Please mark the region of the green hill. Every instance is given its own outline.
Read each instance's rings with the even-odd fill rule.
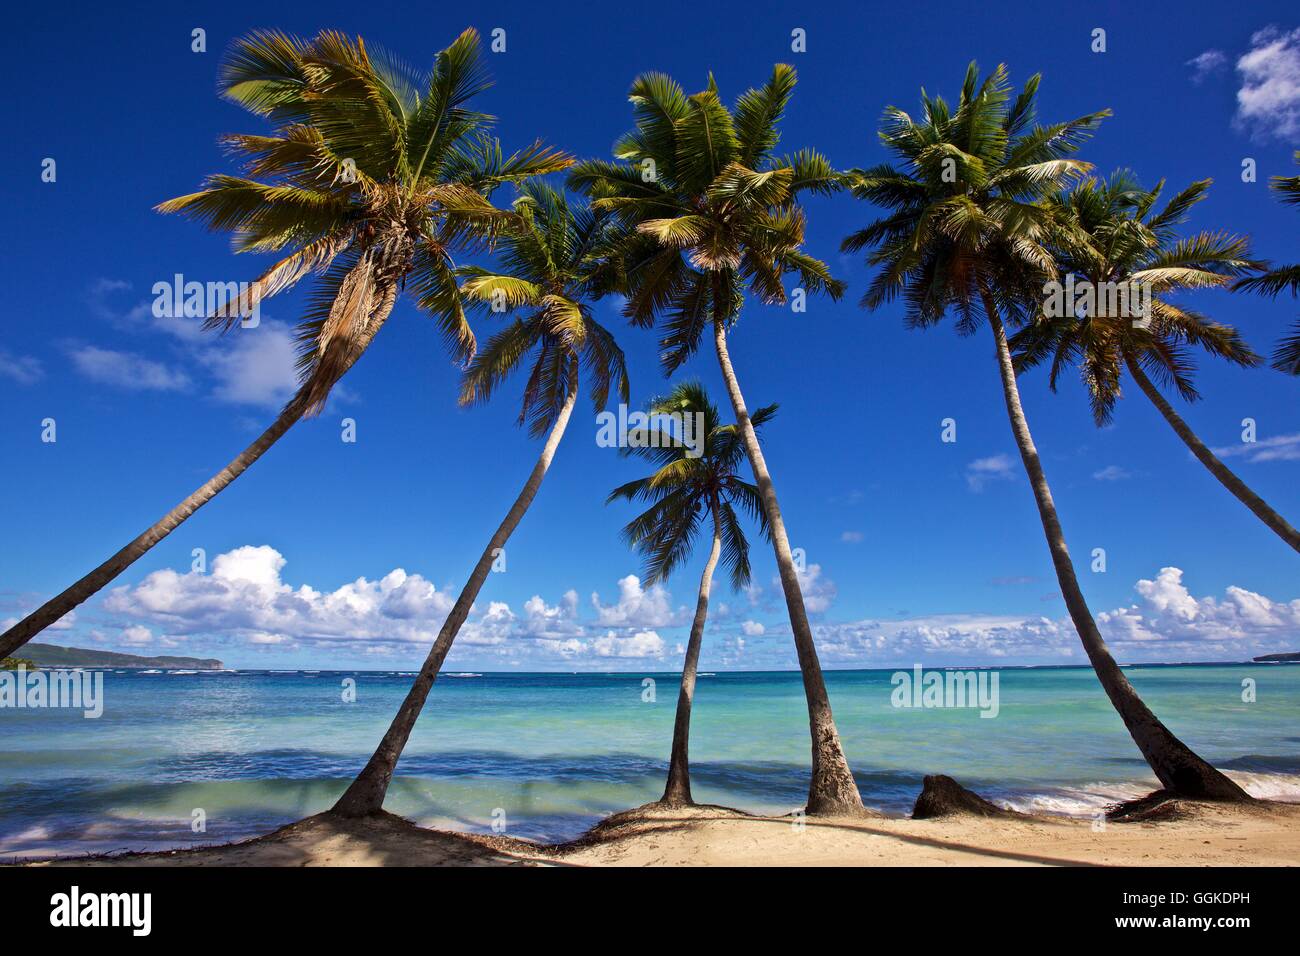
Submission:
[[[223,663],[216,659],[204,659],[176,656],[163,656],[149,657],[90,649],[66,647],[37,643],[29,643],[20,649],[21,656],[29,659],[42,667],[98,667],[218,670],[223,668]]]

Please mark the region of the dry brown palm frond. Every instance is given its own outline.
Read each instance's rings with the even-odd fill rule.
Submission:
[[[699,243],[688,249],[688,257],[692,265],[701,270],[708,272],[737,269],[741,264],[743,252],[735,238],[725,228],[719,228],[705,236]]]
[[[234,298],[224,301],[204,320],[203,329],[226,332],[251,313],[258,303],[290,287],[308,274],[325,270],[350,241],[349,236],[331,235],[312,242],[278,262],[251,283],[241,289]]]
[[[351,327],[352,334],[333,338],[321,351],[312,365],[310,373],[298,392],[297,399],[305,403],[304,417],[312,417],[322,412],[333,387],[360,357],[377,331],[377,326],[386,320],[392,309],[399,291],[396,281],[385,279],[370,291],[371,307],[364,313],[355,317]]]
[[[345,278],[320,333],[317,344],[317,353],[321,356],[326,355],[330,344],[335,338],[354,339],[359,332],[363,331],[368,322],[374,305],[378,272],[378,250],[372,247],[358,262]]]

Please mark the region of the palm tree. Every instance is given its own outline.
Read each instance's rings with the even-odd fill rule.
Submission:
[[[859,813],[863,805],[839,740],[776,493],[728,352],[727,334],[739,317],[746,288],[766,304],[785,304],[784,276],[795,274],[805,294],[843,295],[843,284],[831,277],[825,264],[802,250],[806,217],[797,200],[805,192],[828,194],[840,188],[841,179],[822,155],[808,149],[777,159],[778,125],[797,79],[793,68],[778,64],[765,86],[745,92],[730,111],[722,103],[711,75],[706,90],[688,97],[669,76],[651,72],[636,79],[631,90],[636,126],[615,144],[615,161],[588,161],[575,166],[570,182],[592,195],[594,208],[610,212],[624,231],[617,254],[628,296],[625,314],[639,327],[661,322],[661,366],[669,375],[695,352],[706,329],[711,326],[718,360],[768,522],[807,698],[812,744],[812,770],[807,811],[816,814]]]
[[[1156,776],[1167,790],[1187,798],[1248,799],[1243,791],[1174,736],[1140,698],[1111,655],[1088,608],[1072,564],[1048,483],[1023,411],[1002,316],[1017,322],[1038,313],[1040,289],[1057,274],[1049,245],[1055,225],[1051,208],[1040,202],[1092,167],[1069,156],[1109,112],[1095,113],[1048,126],[1035,125],[1034,108],[1039,76],[1032,77],[1014,101],[1004,65],[980,82],[978,67],[970,64],[955,111],[941,98],[922,94],[923,115],[918,121],[892,106],[882,119],[881,141],[900,163],[851,172],[853,194],[888,209],[888,215],[845,240],[845,250],[870,249],[867,264],[879,267],[862,302],[872,310],[902,295],[910,327],[937,325],[950,307],[957,312],[959,332],[973,333],[982,314],[993,335],[1004,397],[1012,431],[1030,481],[1061,590],[1072,620],[1098,678]]]
[[[317,280],[307,313],[298,327],[300,386],[272,425],[223,469],[109,559],[0,635],[0,657],[6,656],[108,584],[248,468],[299,420],[320,413],[334,385],[356,362],[388,318],[401,289],[408,288],[417,306],[433,317],[456,359],[471,356],[475,344],[458,298],[450,255],[458,248],[474,247],[510,217],[486,199],[498,184],[567,167],[570,159],[538,144],[506,158],[488,132],[492,118],[467,109],[467,101],[488,86],[477,34],[469,29],[436,56],[432,72],[418,79],[369,51],[363,41],[328,31],[309,41],[276,32],[258,32],[237,41],[220,69],[223,95],[274,125],[273,135],[230,135],[224,145],[245,160],[247,176],[211,175],[202,190],[161,203],[159,211],[181,213],[232,236],[236,252],[289,252],[206,321],[204,328],[229,331],[262,300],[313,274]]]
[[[527,309],[526,315],[492,337],[465,370],[459,402],[466,405],[485,402],[510,375],[528,363],[532,367],[524,390],[519,424],[527,424],[532,437],[546,436],[539,457],[520,493],[488,543],[442,627],[406,698],[370,760],[332,809],[335,814],[356,817],[379,812],[398,761],[445,658],[470,611],[497,557],[537,494],[576,404],[582,370],[586,375],[595,409],[603,409],[613,388],[623,403],[628,399],[628,383],[623,354],[609,332],[594,320],[586,300],[609,292],[608,273],[597,253],[607,228],[600,218],[586,209],[572,207],[561,193],[536,181],[524,184],[514,207],[522,224],[499,238],[504,271],[495,272],[479,267],[463,267],[456,272],[464,281],[459,291],[472,305],[484,310]]]
[[[1237,498],[1289,545],[1300,551],[1300,533],[1243,482],[1201,441],[1166,399],[1147,373],[1170,385],[1188,402],[1200,398],[1191,378],[1194,367],[1188,345],[1243,367],[1255,367],[1262,361],[1234,329],[1167,301],[1163,295],[1180,290],[1222,287],[1258,265],[1249,258],[1247,239],[1220,233],[1201,232],[1180,240],[1175,231],[1193,205],[1205,198],[1211,180],[1196,181],[1175,196],[1158,212],[1154,212],[1163,184],[1144,190],[1129,171],[1119,171],[1103,184],[1092,178],[1047,202],[1062,227],[1062,241],[1053,244],[1060,274],[1075,276],[1099,290],[1107,283],[1134,288],[1145,285],[1150,292],[1149,315],[1109,315],[1099,308],[1090,315],[1041,316],[1014,335],[1010,341],[1018,372],[1052,357],[1049,385],[1055,391],[1060,371],[1070,363],[1077,363],[1089,392],[1095,421],[1100,425],[1110,422],[1125,369],[1199,461]]]
[[[688,750],[690,717],[713,574],[720,558],[729,572],[733,588],[740,590],[750,583],[749,547],[735,506],[757,519],[764,534],[769,534],[758,488],[736,474],[744,449],[736,425],[724,424],[702,385],[692,382],[678,384],[667,396],[650,404],[651,426],[628,435],[627,453],[645,458],[658,466],[652,475],[626,483],[609,493],[607,504],[619,498],[652,502],[649,508],[626,525],[622,533],[625,540],[642,553],[646,561],[645,580],[648,585],[663,581],[688,557],[697,533],[707,520],[712,524],[711,550],[703,570],[681,678],[666,788],[660,802],[669,807],[692,805]],[[663,416],[690,416],[698,444],[689,444],[663,424]],[[776,414],[775,404],[754,411],[750,423],[757,429]]]
[[[1289,290],[1293,296],[1300,295],[1300,264],[1275,268],[1257,276],[1242,280],[1236,284],[1235,289],[1257,291],[1274,298],[1284,290]],[[1300,375],[1300,322],[1296,322],[1290,334],[1281,340],[1272,357],[1272,367],[1291,375]],[[1280,194],[1282,202],[1292,205],[1300,205],[1300,174],[1288,177],[1274,176],[1270,186]],[[1294,160],[1300,164],[1300,151],[1295,151]]]

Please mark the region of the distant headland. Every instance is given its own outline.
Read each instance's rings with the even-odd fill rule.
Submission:
[[[22,648],[22,656],[41,667],[104,667],[127,668],[157,668],[207,670],[222,670],[224,665],[221,660],[174,656],[141,656],[115,652],[38,643],[29,643]]]

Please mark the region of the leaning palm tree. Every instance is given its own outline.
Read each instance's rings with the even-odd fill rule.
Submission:
[[[108,584],[246,470],[300,419],[320,413],[333,387],[356,362],[388,318],[401,289],[409,289],[417,306],[433,317],[456,359],[471,355],[475,344],[458,298],[450,254],[488,239],[511,214],[493,207],[487,198],[498,184],[567,167],[570,159],[538,144],[506,158],[488,133],[492,117],[467,109],[467,101],[488,86],[477,34],[469,29],[438,55],[428,76],[416,78],[367,49],[363,41],[328,31],[308,41],[276,32],[258,32],[236,42],[220,69],[223,96],[274,124],[273,134],[225,136],[225,146],[245,160],[246,176],[211,175],[201,191],[161,203],[160,211],[181,213],[233,236],[236,252],[274,252],[284,256],[208,318],[204,328],[230,331],[263,300],[314,274],[317,283],[306,314],[298,327],[300,385],[272,425],[222,470],[110,558],[0,636],[0,657],[10,653]]]
[[[611,213],[624,231],[616,253],[628,295],[625,313],[636,326],[662,325],[661,364],[668,375],[695,352],[705,331],[711,328],[717,357],[767,518],[804,684],[812,744],[812,770],[807,810],[811,813],[861,812],[861,799],[839,739],[777,496],[728,353],[727,334],[739,317],[746,288],[765,304],[785,304],[784,276],[794,274],[801,287],[799,297],[820,292],[838,299],[844,285],[831,277],[825,264],[803,251],[805,215],[797,201],[804,192],[827,194],[838,189],[842,181],[823,156],[808,149],[780,158],[773,156],[780,121],[797,78],[790,66],[777,65],[765,86],[745,92],[730,111],[721,101],[711,75],[706,90],[688,97],[669,76],[650,72],[636,79],[630,94],[637,126],[615,145],[615,161],[588,161],[576,165],[570,182],[592,195],[593,207]]]
[[[459,291],[471,305],[488,312],[521,309],[527,313],[491,338],[463,374],[460,399],[464,405],[486,402],[512,373],[530,364],[519,420],[535,438],[546,436],[539,456],[522,490],[486,546],[440,630],[406,698],[370,760],[335,805],[332,812],[353,818],[380,811],[396,765],[436,678],[496,559],[536,496],[573,412],[584,370],[595,409],[603,409],[613,388],[623,403],[628,399],[628,383],[623,354],[609,332],[594,320],[587,300],[610,292],[608,273],[597,254],[606,230],[601,218],[588,210],[571,206],[560,191],[533,181],[524,185],[514,207],[522,224],[499,238],[503,271],[493,272],[480,267],[463,267],[456,272],[464,280]]]
[[[1205,231],[1180,239],[1175,231],[1193,205],[1204,199],[1211,180],[1196,181],[1154,212],[1163,184],[1145,190],[1128,171],[1118,171],[1103,183],[1092,178],[1047,201],[1061,228],[1061,241],[1051,243],[1061,276],[1073,276],[1094,290],[1115,289],[1138,295],[1098,295],[1090,314],[1041,315],[1014,335],[1010,341],[1018,372],[1051,358],[1050,387],[1055,391],[1061,370],[1076,362],[1090,396],[1093,414],[1098,426],[1110,422],[1125,369],[1193,454],[1216,479],[1289,545],[1300,551],[1300,533],[1237,476],[1196,435],[1152,381],[1151,376],[1173,387],[1185,401],[1198,400],[1189,345],[1242,367],[1255,367],[1262,361],[1235,329],[1168,301],[1165,295],[1182,290],[1224,287],[1259,264],[1250,259],[1246,238]],[[1137,315],[1134,307],[1148,309],[1150,314]]]
[[[1274,297],[1288,289],[1294,297],[1300,294],[1300,265],[1290,265],[1275,268],[1236,283],[1235,289],[1255,291]],[[1272,357],[1272,367],[1291,375],[1300,375],[1300,322],[1296,322],[1291,333],[1280,341]],[[1274,176],[1270,186],[1280,194],[1282,202],[1293,205],[1300,205],[1300,174],[1288,177]],[[1300,164],[1300,151],[1296,151],[1293,158]]]
[[[745,450],[737,427],[722,423],[717,409],[701,384],[687,381],[650,405],[650,425],[629,435],[626,453],[643,457],[657,466],[654,474],[623,484],[608,495],[607,504],[617,499],[651,501],[650,507],[625,526],[622,537],[644,556],[646,584],[662,582],[689,556],[698,531],[707,523],[712,527],[711,548],[702,574],[682,671],[666,787],[660,803],[672,807],[692,805],[688,753],[690,719],[698,666],[714,571],[720,559],[729,572],[732,586],[739,591],[750,582],[749,546],[736,507],[757,521],[765,536],[768,532],[759,489],[736,474]],[[754,411],[751,422],[755,430],[775,415],[775,404]],[[695,423],[688,437],[681,426],[686,420]],[[678,432],[666,423],[676,421]]]
[[[1055,223],[1051,208],[1041,202],[1092,167],[1069,156],[1109,112],[1101,112],[1046,126],[1035,125],[1034,107],[1039,77],[1034,75],[1013,101],[1005,67],[1000,66],[981,82],[976,64],[970,64],[955,111],[941,98],[922,94],[923,114],[918,120],[892,106],[883,117],[880,139],[900,163],[851,172],[853,194],[888,209],[889,214],[844,241],[845,251],[868,249],[867,264],[880,267],[862,301],[872,310],[902,295],[910,327],[934,326],[953,308],[960,333],[975,332],[982,316],[992,330],[1008,419],[1033,491],[1056,574],[1072,620],[1096,674],[1134,740],[1164,788],[1180,796],[1222,799],[1248,799],[1243,791],[1174,736],[1138,696],[1107,648],[1079,585],[1049,487],[1020,400],[1003,318],[1018,322],[1038,313],[1043,285],[1056,277],[1050,244]]]

